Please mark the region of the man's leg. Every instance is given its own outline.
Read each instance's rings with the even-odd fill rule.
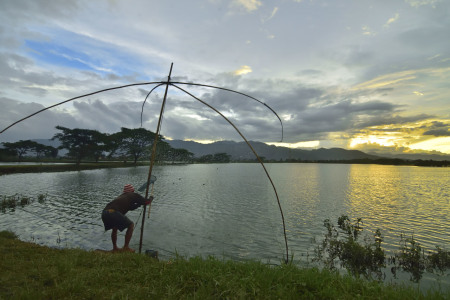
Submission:
[[[133,233],[134,227],[134,223],[131,223],[128,227],[125,236],[125,241],[124,245],[123,250],[126,251],[134,252],[134,250],[130,248],[129,249],[129,244]]]
[[[121,250],[117,247],[117,233],[118,229],[116,228],[114,228],[112,229],[111,238],[113,246],[113,251],[117,251]]]

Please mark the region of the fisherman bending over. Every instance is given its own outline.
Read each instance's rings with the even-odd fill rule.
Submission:
[[[113,252],[121,250],[121,249],[117,247],[117,230],[123,231],[127,227],[123,251],[127,251],[134,252],[134,250],[128,247],[133,233],[134,223],[127,217],[125,215],[129,210],[134,210],[142,205],[147,205],[151,203],[154,196],[150,196],[148,200],[134,192],[134,188],[131,184],[124,185],[123,193],[111,202],[107,204],[102,213],[102,220],[106,231],[112,228],[111,238],[113,246]]]

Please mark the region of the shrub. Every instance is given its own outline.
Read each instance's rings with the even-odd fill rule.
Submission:
[[[375,278],[379,280],[383,278],[381,268],[385,267],[385,253],[381,246],[383,240],[380,230],[375,231],[373,242],[369,239],[365,239],[365,243],[362,245],[358,243],[358,239],[362,230],[362,222],[360,218],[352,223],[347,216],[341,216],[338,220],[338,230],[328,219],[324,221],[324,226],[328,229],[323,241],[316,249],[314,261],[318,261],[322,262],[330,269],[335,269],[338,261],[340,262],[340,266],[348,270],[353,275],[357,277],[361,275],[367,278]]]

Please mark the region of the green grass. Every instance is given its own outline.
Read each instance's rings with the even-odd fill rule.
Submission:
[[[449,294],[430,292],[425,295],[410,287],[390,286],[345,276],[341,276],[336,273],[312,268],[299,268],[293,265],[271,266],[255,261],[242,262],[219,260],[215,258],[202,259],[197,257],[189,259],[177,258],[167,261],[158,261],[143,255],[128,253],[119,253],[115,254],[84,251],[79,249],[54,249],[18,240],[13,233],[2,231],[0,235],[0,299],[359,299],[448,299]]]

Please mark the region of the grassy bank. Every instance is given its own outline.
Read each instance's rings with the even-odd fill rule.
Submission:
[[[75,249],[58,250],[20,241],[12,233],[3,231],[0,235],[0,299],[180,299],[337,299],[446,299],[450,296],[432,292],[424,295],[413,288],[387,286],[374,282],[370,282],[315,269],[302,269],[293,265],[271,266],[258,262],[240,262],[195,258],[189,259],[175,258],[170,261],[158,261],[143,255],[128,253],[113,254],[92,252]]]
[[[83,163],[79,165],[74,164],[60,164],[24,165],[8,165],[0,166],[0,175],[4,175],[18,173],[28,173],[51,172],[75,171],[96,169],[105,168],[118,168],[123,167],[144,166],[148,166],[149,163],[136,163],[138,164],[119,162],[106,162],[104,163]]]

